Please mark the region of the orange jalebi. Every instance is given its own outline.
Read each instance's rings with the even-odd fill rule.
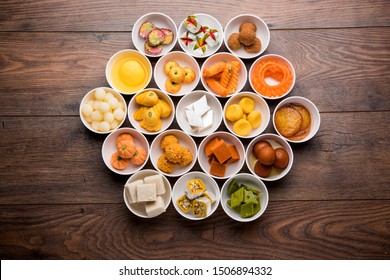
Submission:
[[[258,63],[254,68],[251,78],[252,85],[256,91],[265,96],[270,97],[279,97],[283,95],[290,90],[293,83],[293,75],[289,65],[285,62],[278,58],[273,58],[269,57],[271,58],[266,58]],[[272,85],[268,84],[266,81],[267,78],[271,78],[279,83]]]

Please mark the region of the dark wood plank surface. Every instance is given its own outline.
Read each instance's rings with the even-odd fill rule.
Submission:
[[[61,1],[2,1],[0,5],[0,258],[5,259],[181,259],[195,258],[215,259],[390,259],[390,133],[387,126],[390,115],[390,1],[287,1],[206,1],[181,5],[173,11],[176,1]],[[224,25],[236,14],[255,12],[267,22],[271,30],[271,42],[266,52],[283,55],[293,63],[297,74],[297,82],[291,94],[307,97],[317,105],[321,113],[322,122],[318,134],[308,143],[293,146],[295,165],[286,177],[276,182],[266,182],[270,195],[269,207],[260,219],[248,224],[233,222],[220,207],[209,219],[197,222],[186,220],[177,213],[171,204],[161,217],[145,221],[131,214],[123,202],[123,185],[129,177],[114,174],[106,168],[101,158],[101,147],[105,137],[89,132],[82,124],[78,116],[79,104],[84,94],[94,88],[107,85],[104,74],[105,64],[113,53],[125,48],[134,48],[131,39],[132,26],[141,15],[151,11],[151,7],[172,17],[178,26],[184,15],[201,12],[213,15]],[[275,133],[271,123],[265,131]],[[269,102],[271,112],[278,102]],[[248,70],[254,59],[245,61]],[[179,128],[175,120],[171,128]],[[149,160],[145,168],[153,168]],[[193,170],[201,170],[197,163]],[[241,172],[249,172],[245,165]],[[243,89],[251,90],[249,83]],[[149,87],[157,86],[152,80]],[[151,59],[153,66],[158,59]],[[124,126],[131,126],[127,119]],[[226,130],[222,123],[219,130]],[[173,185],[177,178],[170,178]],[[243,140],[245,146],[251,141]]]

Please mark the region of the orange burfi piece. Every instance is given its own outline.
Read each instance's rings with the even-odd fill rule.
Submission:
[[[205,146],[205,153],[207,157],[212,157],[213,155],[212,149],[216,143],[217,143],[221,140],[216,137],[214,138],[208,142]]]
[[[209,169],[210,174],[216,176],[220,177],[224,177],[226,172],[227,164],[221,164],[216,160],[212,160],[210,166],[210,171]]]
[[[235,145],[231,144],[232,145],[228,145],[228,149],[229,149],[232,155],[232,157],[226,162],[228,163],[232,163],[238,161],[240,158],[240,156],[237,150]]]
[[[222,138],[221,140],[216,143],[212,148],[212,151],[215,156],[220,164],[224,163],[232,157],[232,155],[226,143]]]

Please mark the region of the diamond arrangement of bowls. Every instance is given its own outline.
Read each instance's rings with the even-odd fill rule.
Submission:
[[[190,220],[204,219],[212,214],[220,204],[227,215],[238,222],[249,222],[258,218],[265,212],[269,199],[267,189],[263,181],[276,181],[287,175],[293,164],[293,151],[289,143],[300,143],[310,140],[318,131],[320,124],[320,115],[316,106],[306,98],[296,96],[285,98],[277,104],[271,121],[276,132],[263,134],[270,121],[270,112],[267,100],[282,99],[291,92],[296,80],[296,73],[291,63],[285,58],[276,54],[263,54],[270,42],[270,34],[267,24],[257,16],[248,14],[239,15],[230,20],[224,29],[215,17],[201,13],[190,15],[183,20],[178,28],[170,17],[161,13],[149,13],[140,17],[133,26],[132,41],[137,50],[130,49],[118,51],[108,61],[105,71],[109,87],[96,88],[87,93],[82,99],[79,112],[82,122],[90,131],[100,134],[108,134],[102,146],[102,155],[104,162],[111,171],[123,175],[131,175],[124,189],[124,200],[130,211],[141,218],[151,218],[162,214],[172,201],[179,214]],[[227,147],[236,151],[238,159],[222,162],[217,162],[223,155],[223,149]],[[247,213],[230,206],[240,200],[242,210],[260,207],[254,215],[243,217]],[[182,164],[179,151],[184,149],[192,154],[192,161],[188,164]],[[289,161],[280,169],[279,149],[283,149]],[[183,209],[182,205],[188,205],[189,201],[183,201],[184,193],[191,198],[193,212]],[[196,196],[188,192],[190,181],[201,190]],[[120,158],[129,151],[140,157],[135,160]],[[248,72],[242,59],[255,59]],[[225,170],[223,175],[216,175],[212,169],[214,165]],[[150,158],[155,170],[143,170],[144,166]],[[133,128],[120,128],[127,116]],[[166,176],[178,178],[173,190]],[[175,117],[181,130],[169,129]],[[203,172],[191,171],[197,159]],[[253,139],[246,149],[239,138]],[[159,168],[159,164],[172,167],[172,171],[162,172]],[[252,174],[238,173],[245,163]],[[247,81],[254,92],[241,91]],[[221,190],[214,179],[222,179],[226,181]],[[223,119],[228,131],[217,131]],[[148,57],[158,57],[154,70]],[[159,88],[146,88],[153,78]],[[149,144],[144,135],[155,135],[153,143]],[[224,42],[229,52],[217,52]],[[160,162],[165,155],[171,161],[176,162],[176,167],[170,162]],[[172,95],[180,98],[176,108],[172,100]],[[132,95],[128,105],[122,95]],[[197,58],[206,58],[200,69]],[[200,81],[205,90],[194,90]],[[219,98],[228,98],[223,109]],[[137,194],[141,197],[141,204],[133,201]],[[134,186],[134,182],[141,182],[145,189]],[[198,147],[193,138],[203,138]],[[172,51],[177,43],[183,51]],[[128,139],[118,139],[121,134],[127,134]],[[264,155],[266,145],[272,155]],[[268,156],[275,162],[268,166]],[[164,112],[164,106],[170,106],[169,112]],[[161,142],[171,140],[164,148]],[[293,120],[288,119],[289,115],[296,116]],[[208,154],[211,146],[213,155]],[[217,144],[221,147],[217,154]]]

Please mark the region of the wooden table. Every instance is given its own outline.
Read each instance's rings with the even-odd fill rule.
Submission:
[[[390,259],[390,27],[390,2],[385,0],[341,1],[215,1],[189,2],[184,5],[179,1],[76,1],[8,1],[0,3],[0,88],[1,92],[0,121],[0,259],[290,259]],[[116,175],[105,166],[101,158],[101,147],[105,137],[89,132],[81,123],[78,113],[80,101],[85,93],[94,88],[108,85],[103,71],[110,56],[121,49],[134,48],[131,39],[132,26],[140,16],[151,11],[158,11],[171,16],[178,26],[185,15],[200,12],[207,13],[217,18],[223,26],[237,14],[254,13],[266,21],[271,31],[271,41],[266,53],[275,53],[287,57],[295,67],[297,80],[291,96],[305,96],[315,103],[321,112],[322,123],[317,135],[307,143],[293,146],[295,161],[291,172],[282,180],[266,184],[270,194],[270,202],[264,215],[253,223],[237,223],[226,216],[221,207],[207,220],[194,222],[182,218],[171,204],[163,215],[149,220],[140,219],[130,213],[123,202],[122,191],[128,176]],[[268,102],[272,112],[278,102]],[[271,122],[265,132],[275,132]],[[254,59],[245,61],[248,70]],[[128,119],[123,126],[131,126]],[[244,89],[251,90],[248,82]],[[158,59],[151,59],[153,66]],[[194,170],[201,170],[197,163]],[[175,121],[171,127],[179,127]],[[156,86],[153,80],[149,87]]]

